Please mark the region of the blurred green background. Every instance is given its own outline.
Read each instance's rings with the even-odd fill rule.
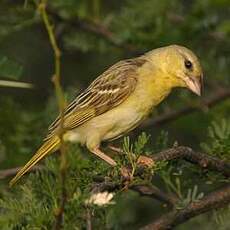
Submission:
[[[209,98],[223,90],[229,90],[230,84],[230,0],[224,0],[141,0],[54,0],[48,2],[47,10],[52,21],[55,26],[55,34],[62,53],[61,60],[61,78],[66,97],[71,100],[96,77],[110,66],[121,59],[133,57],[155,48],[171,44],[180,44],[192,49],[200,58],[204,71],[204,92],[201,99],[185,90],[175,90],[170,97],[153,112],[152,117],[189,106],[200,107],[199,111],[164,124],[147,128],[146,132],[152,134],[151,139],[153,144],[160,132],[164,130],[168,132],[169,143],[177,142],[182,145],[188,145],[197,149],[201,149],[200,143],[205,142],[208,138],[208,128],[214,120],[218,124],[224,120],[229,125],[230,102],[229,98],[219,102],[215,107],[207,108],[202,104],[202,98]],[[0,0],[0,80],[15,80],[34,84],[33,88],[29,89],[6,87],[0,86],[0,169],[5,169],[22,165],[27,161],[41,142],[46,132],[47,127],[57,114],[57,106],[51,79],[53,71],[53,53],[43,24],[33,1],[27,0]],[[197,218],[197,223],[208,223],[207,220]],[[5,188],[6,180],[0,180],[1,188]],[[215,229],[210,226],[205,229]],[[141,132],[137,130],[137,134]]]

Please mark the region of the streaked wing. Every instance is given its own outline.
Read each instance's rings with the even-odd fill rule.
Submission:
[[[137,82],[136,73],[137,68],[144,64],[145,60],[142,58],[135,58],[121,61],[111,67],[101,75],[82,93],[65,109],[64,114],[64,127],[67,131],[75,128],[96,116],[97,116],[113,108],[123,102],[131,93],[135,88]],[[49,132],[46,139],[48,139],[58,132],[60,124],[60,115],[51,125],[49,128]]]

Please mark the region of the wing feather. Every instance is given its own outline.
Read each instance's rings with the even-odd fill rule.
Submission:
[[[137,76],[136,72],[137,68],[144,64],[146,60],[142,57],[143,58],[138,58],[121,61],[111,67],[90,84],[91,85],[82,93],[65,109],[64,114],[64,128],[67,130],[73,129],[84,123],[92,118],[101,114],[109,110],[122,103],[134,90],[136,86],[137,80]],[[50,125],[48,134],[46,139],[48,139],[58,132],[60,125],[60,116]]]

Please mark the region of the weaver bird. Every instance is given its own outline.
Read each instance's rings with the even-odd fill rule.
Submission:
[[[63,136],[64,141],[77,142],[87,146],[88,150],[112,166],[116,165],[115,161],[100,150],[100,142],[116,139],[137,127],[148,115],[153,108],[166,98],[173,88],[178,87],[185,87],[189,89],[197,95],[201,95],[202,75],[202,69],[198,59],[192,51],[182,46],[176,45],[171,45],[150,51],[139,57],[120,61],[101,74],[98,78],[91,83],[89,87],[74,100],[64,111],[63,126],[65,132]],[[60,115],[51,125],[43,144],[28,163],[23,167],[11,181],[9,185],[12,185],[46,155],[55,151],[60,147]]]

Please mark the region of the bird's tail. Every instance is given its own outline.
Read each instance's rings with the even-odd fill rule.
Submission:
[[[53,152],[59,147],[60,141],[59,137],[55,136],[45,142],[39,149],[31,159],[24,167],[20,169],[14,178],[9,182],[10,187],[13,185],[27,172],[37,163],[48,154]]]

